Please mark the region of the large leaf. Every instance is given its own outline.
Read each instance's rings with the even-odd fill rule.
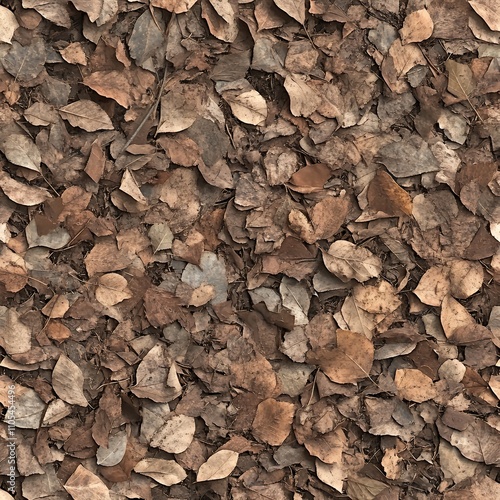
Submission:
[[[63,119],[67,120],[73,127],[78,127],[89,132],[93,132],[99,130],[112,130],[113,126],[109,117],[105,111],[95,102],[88,100],[80,100],[63,107],[59,111]]]

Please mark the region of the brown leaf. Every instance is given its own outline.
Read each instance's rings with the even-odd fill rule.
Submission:
[[[197,482],[217,480],[218,479],[222,479],[230,475],[236,466],[239,455],[239,453],[231,450],[220,450],[213,455],[203,464],[201,466],[198,471],[196,480]]]
[[[278,7],[298,22],[303,25],[305,21],[306,10],[305,5],[305,0],[274,0],[277,7]]]
[[[369,208],[374,211],[380,211],[392,216],[400,216],[403,214],[410,216],[412,213],[412,201],[410,195],[393,180],[391,176],[381,169],[377,171],[374,178],[369,185],[367,192],[367,197]]]
[[[26,185],[13,179],[4,171],[0,171],[0,187],[7,197],[14,202],[24,206],[34,206],[44,202],[52,197],[47,190],[39,187]]]
[[[170,486],[182,482],[187,476],[187,475],[183,468],[173,460],[168,460],[157,458],[147,458],[142,460],[134,467],[134,471],[152,478],[157,482],[166,486]]]
[[[74,500],[89,500],[98,498],[104,500],[110,500],[110,495],[109,490],[102,480],[97,476],[81,465],[79,465],[75,471],[69,478],[64,485],[65,490],[69,493]]]
[[[448,86],[447,88],[450,93],[462,100],[464,99],[468,99],[475,89],[476,85],[471,69],[466,65],[455,61],[451,59],[448,59],[445,64],[447,70],[449,75],[448,78]]]
[[[161,449],[168,453],[182,453],[189,447],[193,440],[195,431],[195,418],[184,415],[174,415],[156,432],[151,441],[150,446]]]
[[[86,407],[88,402],[83,392],[84,378],[82,371],[76,364],[63,354],[61,354],[56,364],[52,373],[52,382],[54,390],[59,397],[68,403]]]
[[[420,403],[430,400],[437,396],[437,391],[433,383],[431,378],[426,375],[419,370],[415,369],[398,369],[396,371],[394,380],[398,391],[398,395],[403,399]]]
[[[342,384],[349,383],[357,383],[358,381],[368,377],[372,366],[374,355],[374,348],[372,342],[363,335],[355,332],[341,330],[337,330],[337,347],[326,350],[321,349],[309,353],[307,357],[308,362],[319,365],[322,371],[334,382]]]
[[[176,14],[187,12],[195,4],[197,0],[152,0],[151,4],[152,6],[165,9]]]
[[[419,9],[408,14],[405,19],[401,30],[399,30],[403,45],[415,42],[420,42],[427,39],[432,35],[434,24],[431,17],[426,9]]]
[[[168,358],[165,350],[162,345],[158,344],[149,351],[138,366],[136,374],[136,384],[130,389],[136,396],[150,399],[157,402],[166,403],[171,401],[180,395],[182,389],[178,379],[177,372],[174,364]]]
[[[254,436],[258,439],[270,445],[278,446],[282,444],[290,433],[295,411],[295,407],[292,403],[282,402],[269,398],[259,404],[255,418],[252,425],[252,431]]]
[[[13,12],[6,7],[0,6],[0,41],[4,43],[11,43],[11,40],[14,33],[19,26],[19,24]]]
[[[22,257],[13,252],[5,246],[0,247],[0,282],[3,283],[7,291],[12,292],[18,292],[25,287],[28,282],[28,275],[25,261]]]
[[[80,100],[58,109],[62,118],[66,120],[74,127],[78,127],[89,132],[100,130],[112,130],[114,128],[108,115],[97,103],[89,100]]]
[[[325,184],[331,176],[332,174],[327,165],[319,163],[309,165],[299,170],[291,176],[290,181],[287,185],[292,190],[303,193],[310,193],[322,191]]]
[[[468,3],[485,22],[492,31],[500,31],[500,15],[498,10],[498,6],[495,0],[469,0]]]
[[[358,282],[363,282],[373,277],[378,277],[382,269],[382,265],[380,259],[365,248],[359,247],[345,240],[338,240],[331,245],[327,252],[323,252],[323,260],[328,270],[345,282],[355,278]]]

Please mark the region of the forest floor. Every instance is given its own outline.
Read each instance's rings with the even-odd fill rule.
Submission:
[[[0,397],[4,418],[0,425],[0,499],[164,499],[306,500],[500,499],[500,361],[500,173],[500,11],[496,0],[8,0],[0,4]]]

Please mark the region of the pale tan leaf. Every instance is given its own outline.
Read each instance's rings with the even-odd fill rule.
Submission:
[[[0,42],[8,43],[10,44],[13,35],[16,29],[20,26],[13,12],[4,6],[0,6]]]
[[[291,17],[303,25],[305,21],[306,8],[305,5],[305,0],[274,0],[277,7],[278,7],[286,13]]]
[[[140,474],[150,477],[159,483],[165,486],[170,486],[182,482],[187,476],[185,470],[173,460],[169,460],[153,458],[147,458],[142,460],[134,467],[134,471]]]
[[[341,464],[335,463],[331,464],[327,464],[316,458],[316,472],[320,480],[326,484],[330,486],[336,490],[340,493],[343,493],[343,483],[347,476],[347,472]]]
[[[445,296],[450,293],[449,268],[442,266],[433,266],[425,272],[425,274],[421,277],[418,285],[414,291],[415,295],[425,304],[439,307]]]
[[[152,225],[148,233],[149,238],[150,238],[154,253],[164,250],[173,248],[172,247],[174,236],[168,225],[163,223],[158,223]]]
[[[317,110],[321,103],[322,99],[311,86],[307,84],[308,79],[305,75],[297,74],[288,74],[285,79],[284,85],[290,98],[290,110],[294,116],[302,116],[307,117]]]
[[[437,391],[433,383],[431,378],[426,375],[419,370],[415,369],[398,369],[396,371],[394,381],[398,390],[398,395],[403,399],[420,403],[430,400],[437,396]]]
[[[12,292],[19,292],[28,282],[28,275],[25,260],[20,256],[13,252],[7,247],[7,246],[3,245],[0,249],[0,282],[3,283],[7,291]]]
[[[379,276],[382,269],[382,264],[380,258],[376,256],[366,249],[361,247],[358,247],[352,243],[344,240],[339,240],[332,243],[327,253],[323,251],[323,260],[328,270],[345,282],[351,279],[355,279],[360,282],[364,282],[371,278]]]
[[[109,437],[109,441],[107,446],[100,446],[97,451],[96,456],[97,464],[108,467],[114,466],[121,462],[125,454],[128,442],[128,436],[126,430],[122,430]]]
[[[61,354],[54,368],[52,375],[52,384],[55,392],[61,399],[70,404],[86,407],[88,402],[83,392],[84,378],[82,371],[76,364],[63,354]]]
[[[434,24],[430,15],[426,9],[419,9],[419,10],[412,12],[406,16],[401,30],[399,30],[403,44],[406,44],[416,42],[420,42],[427,39],[432,35]]]
[[[96,299],[103,305],[107,307],[113,306],[123,301],[132,297],[132,293],[128,287],[128,281],[122,276],[115,273],[110,273],[102,276],[98,279],[98,286],[96,290]]]
[[[476,85],[472,71],[466,64],[459,63],[451,59],[448,59],[445,64],[448,74],[448,85],[447,90],[455,96],[461,99],[468,99],[475,89]]]
[[[31,329],[26,325],[20,321],[19,315],[15,309],[2,306],[0,306],[0,346],[10,355],[24,353],[30,350],[32,345],[31,336]]]
[[[492,31],[500,31],[500,11],[499,6],[497,0],[468,0],[468,3],[485,22]]]
[[[152,439],[150,445],[155,448],[159,448],[168,453],[182,453],[189,447],[193,440],[195,431],[195,418],[184,415],[174,415],[156,433]]]
[[[4,171],[0,171],[0,188],[9,199],[14,202],[24,206],[34,206],[44,202],[52,197],[47,190],[39,187],[27,185],[13,179]]]
[[[14,164],[37,172],[41,172],[40,164],[41,162],[41,157],[39,149],[33,141],[27,136],[20,134],[9,134],[7,138],[1,142],[0,147],[1,150],[9,161]]]
[[[75,471],[69,478],[64,485],[65,490],[69,493],[74,500],[93,500],[97,499],[104,500],[110,500],[110,494],[108,488],[100,478],[81,465],[79,465]]]
[[[235,91],[228,91],[223,93],[222,96],[226,102],[230,105],[232,111],[236,118],[245,123],[253,125],[263,125],[267,117],[267,104],[264,98],[254,89],[249,89],[251,90],[241,92]]]
[[[99,130],[112,130],[114,128],[108,115],[98,104],[92,101],[83,99],[72,103],[59,109],[59,111],[63,119],[67,120],[73,127],[78,127],[88,132],[93,132]]]
[[[381,280],[377,285],[373,286],[369,285],[365,286],[359,285],[355,286],[353,292],[353,296],[358,306],[369,313],[376,314],[389,314],[397,309],[401,304],[401,300],[396,294],[396,289],[390,285],[387,281]]]
[[[196,481],[198,482],[222,479],[229,476],[236,466],[239,455],[239,453],[231,450],[220,450],[213,455],[203,464],[201,466],[198,471]]]
[[[178,380],[175,364],[171,362],[167,355],[163,346],[159,344],[151,349],[145,356],[137,369],[136,376],[136,384],[130,390],[137,396],[143,398],[147,398],[160,403],[165,403],[171,401],[180,395],[182,389]]]
[[[151,5],[155,7],[161,8],[173,13],[178,14],[187,12],[198,0],[152,0]]]

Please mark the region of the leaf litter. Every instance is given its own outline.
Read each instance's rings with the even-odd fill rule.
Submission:
[[[0,107],[0,346],[1,350],[0,405],[9,408],[8,387],[15,389],[17,453],[15,486],[8,489],[9,466],[5,455],[0,463],[0,477],[5,497],[42,498],[222,498],[327,499],[331,498],[498,498],[500,372],[500,217],[499,130],[500,18],[494,0],[409,2],[294,0],[186,0],[45,2],[16,0],[0,7]],[[0,441],[8,448],[7,420],[1,423]]]

